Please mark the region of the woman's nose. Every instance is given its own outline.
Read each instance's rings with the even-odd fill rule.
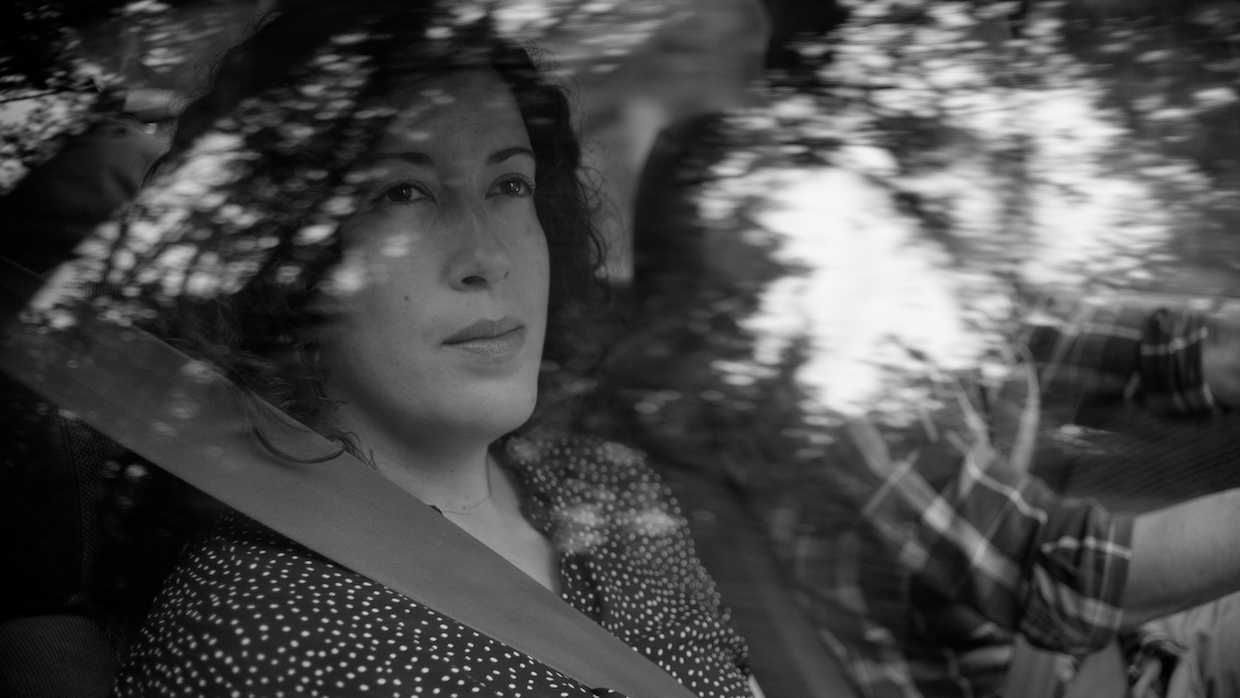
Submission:
[[[449,272],[452,285],[462,290],[489,287],[507,277],[511,270],[511,255],[504,236],[504,221],[482,208],[482,207],[461,210],[454,234],[456,238],[455,252],[451,261]]]

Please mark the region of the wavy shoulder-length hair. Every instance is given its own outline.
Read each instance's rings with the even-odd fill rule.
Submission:
[[[336,197],[352,163],[378,140],[392,115],[381,108],[396,94],[406,92],[411,84],[455,71],[490,69],[510,87],[527,129],[536,160],[535,208],[549,246],[551,274],[546,358],[561,363],[580,342],[573,338],[587,323],[604,287],[599,276],[604,249],[594,216],[596,191],[583,175],[580,144],[574,130],[568,95],[536,64],[532,50],[497,36],[486,16],[459,23],[447,12],[413,0],[354,0],[350,2],[297,2],[263,22],[251,36],[219,59],[210,90],[185,108],[163,166],[174,168],[199,154],[201,141],[222,123],[243,136],[247,149],[247,178],[231,185],[252,198],[267,190],[287,214],[252,223],[266,252],[245,284],[232,292],[203,297],[184,294],[168,305],[154,323],[158,332],[191,353],[212,361],[238,383],[310,426],[349,445],[343,435],[331,433],[331,405],[322,388],[326,377],[318,367],[314,327],[331,319],[315,313],[313,301],[342,255],[338,238],[323,244],[304,244],[309,221]],[[286,104],[272,104],[270,112],[259,108],[264,99],[294,103],[294,113],[307,114],[305,102],[321,102],[310,115],[315,136],[290,146],[291,126],[272,114],[290,114]],[[352,75],[336,75],[328,88],[305,83],[307,65],[331,73],[333,64],[365,68]],[[343,83],[352,90],[343,99],[331,91]]]
[[[362,457],[357,444],[335,426],[317,359],[316,328],[333,319],[316,311],[316,299],[344,254],[337,236],[330,233],[351,211],[349,172],[382,135],[394,111],[384,107],[419,81],[459,70],[494,69],[513,92],[536,156],[535,205],[550,251],[551,279],[546,357],[559,363],[569,359],[591,318],[605,288],[598,277],[603,251],[593,214],[595,192],[583,177],[580,146],[572,124],[568,95],[541,71],[529,50],[496,36],[485,18],[461,23],[419,0],[287,0],[287,9],[271,17],[217,62],[211,87],[183,111],[172,144],[117,237],[101,247],[96,283],[91,313],[103,307],[139,322],[196,358],[210,361],[243,387]],[[123,638],[134,629],[186,541],[210,521],[220,508],[158,468],[116,468],[101,512],[108,533],[89,595]]]

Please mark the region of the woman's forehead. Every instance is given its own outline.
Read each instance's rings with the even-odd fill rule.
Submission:
[[[453,72],[418,81],[399,91],[392,104],[397,110],[380,144],[380,151],[401,143],[418,142],[450,135],[457,132],[489,137],[528,139],[522,117],[510,87],[495,71],[479,69]]]

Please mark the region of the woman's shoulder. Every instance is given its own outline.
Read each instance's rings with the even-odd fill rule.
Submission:
[[[593,499],[612,511],[660,510],[679,517],[679,508],[670,491],[650,463],[644,452],[617,442],[591,436],[537,431],[510,437],[504,444],[504,450],[513,465],[535,492],[551,496],[562,503]]]
[[[616,442],[594,437],[538,431],[511,437],[503,444],[504,450],[523,483],[530,498],[529,513],[561,550],[567,552],[585,552],[608,542],[645,546],[687,541],[687,523],[670,491],[640,451]]]
[[[671,493],[643,452],[616,442],[589,436],[535,432],[510,438],[503,446],[515,469],[524,479],[533,502],[531,516],[561,553],[590,559],[588,582],[580,585],[603,600],[592,603],[607,610],[601,622],[655,659],[667,652],[683,663],[678,668],[689,673],[672,672],[692,685],[703,676],[716,680],[718,670],[728,675],[745,662],[746,650],[743,640],[731,629],[714,584],[696,556],[687,521]],[[571,560],[568,569],[582,570]]]
[[[252,520],[233,514],[193,546],[166,584],[130,652],[113,694],[119,697],[183,695],[186,686],[194,687],[194,695],[209,696],[298,694],[344,696],[373,695],[376,690],[450,697],[500,693],[498,686],[526,686],[549,695],[589,696],[589,691],[554,670],[364,576],[340,566]]]
[[[373,582],[344,568],[256,521],[237,512],[229,512],[221,517],[212,528],[190,545],[172,574],[165,582],[161,596],[172,595],[175,599],[171,605],[163,597],[164,608],[175,607],[193,598],[222,595],[240,599],[255,595],[271,599],[285,596],[296,597],[313,588],[314,592],[324,585],[341,588],[373,586]]]
[[[618,442],[591,436],[537,430],[510,436],[503,444],[504,452],[521,469],[542,471],[554,477],[625,486],[645,484],[661,485],[661,481],[654,469],[650,467],[646,455],[641,451]]]

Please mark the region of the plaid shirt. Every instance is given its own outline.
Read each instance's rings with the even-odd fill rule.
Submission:
[[[1202,374],[1202,345],[1209,333],[1199,312],[1175,311],[1145,303],[1131,302],[1115,307],[1104,307],[1089,303],[1069,303],[1066,307],[1046,306],[1034,316],[1026,331],[1026,343],[1038,364],[1044,390],[1050,395],[1084,397],[1123,397],[1135,400],[1154,413],[1172,415],[1214,410],[1216,405]]]
[[[823,639],[838,655],[864,696],[932,697],[997,695],[1003,688],[1017,632],[1044,649],[1079,655],[1105,646],[1117,633],[1131,550],[1132,516],[1112,515],[1091,501],[1063,498],[1029,475],[1016,454],[1021,437],[1002,434],[1021,423],[1036,430],[1037,401],[1013,400],[978,390],[965,401],[946,394],[942,403],[960,405],[960,410],[941,410],[916,430],[883,431],[866,421],[849,424],[846,438],[837,439],[830,463],[778,506],[773,531]],[[1029,326],[1028,344],[1048,392],[1068,390],[1130,397],[1160,412],[1185,412],[1214,406],[1200,372],[1203,327],[1199,316],[1127,306],[1114,310],[1090,308],[1067,315],[1044,315]],[[1027,419],[1004,419],[1022,413]]]

